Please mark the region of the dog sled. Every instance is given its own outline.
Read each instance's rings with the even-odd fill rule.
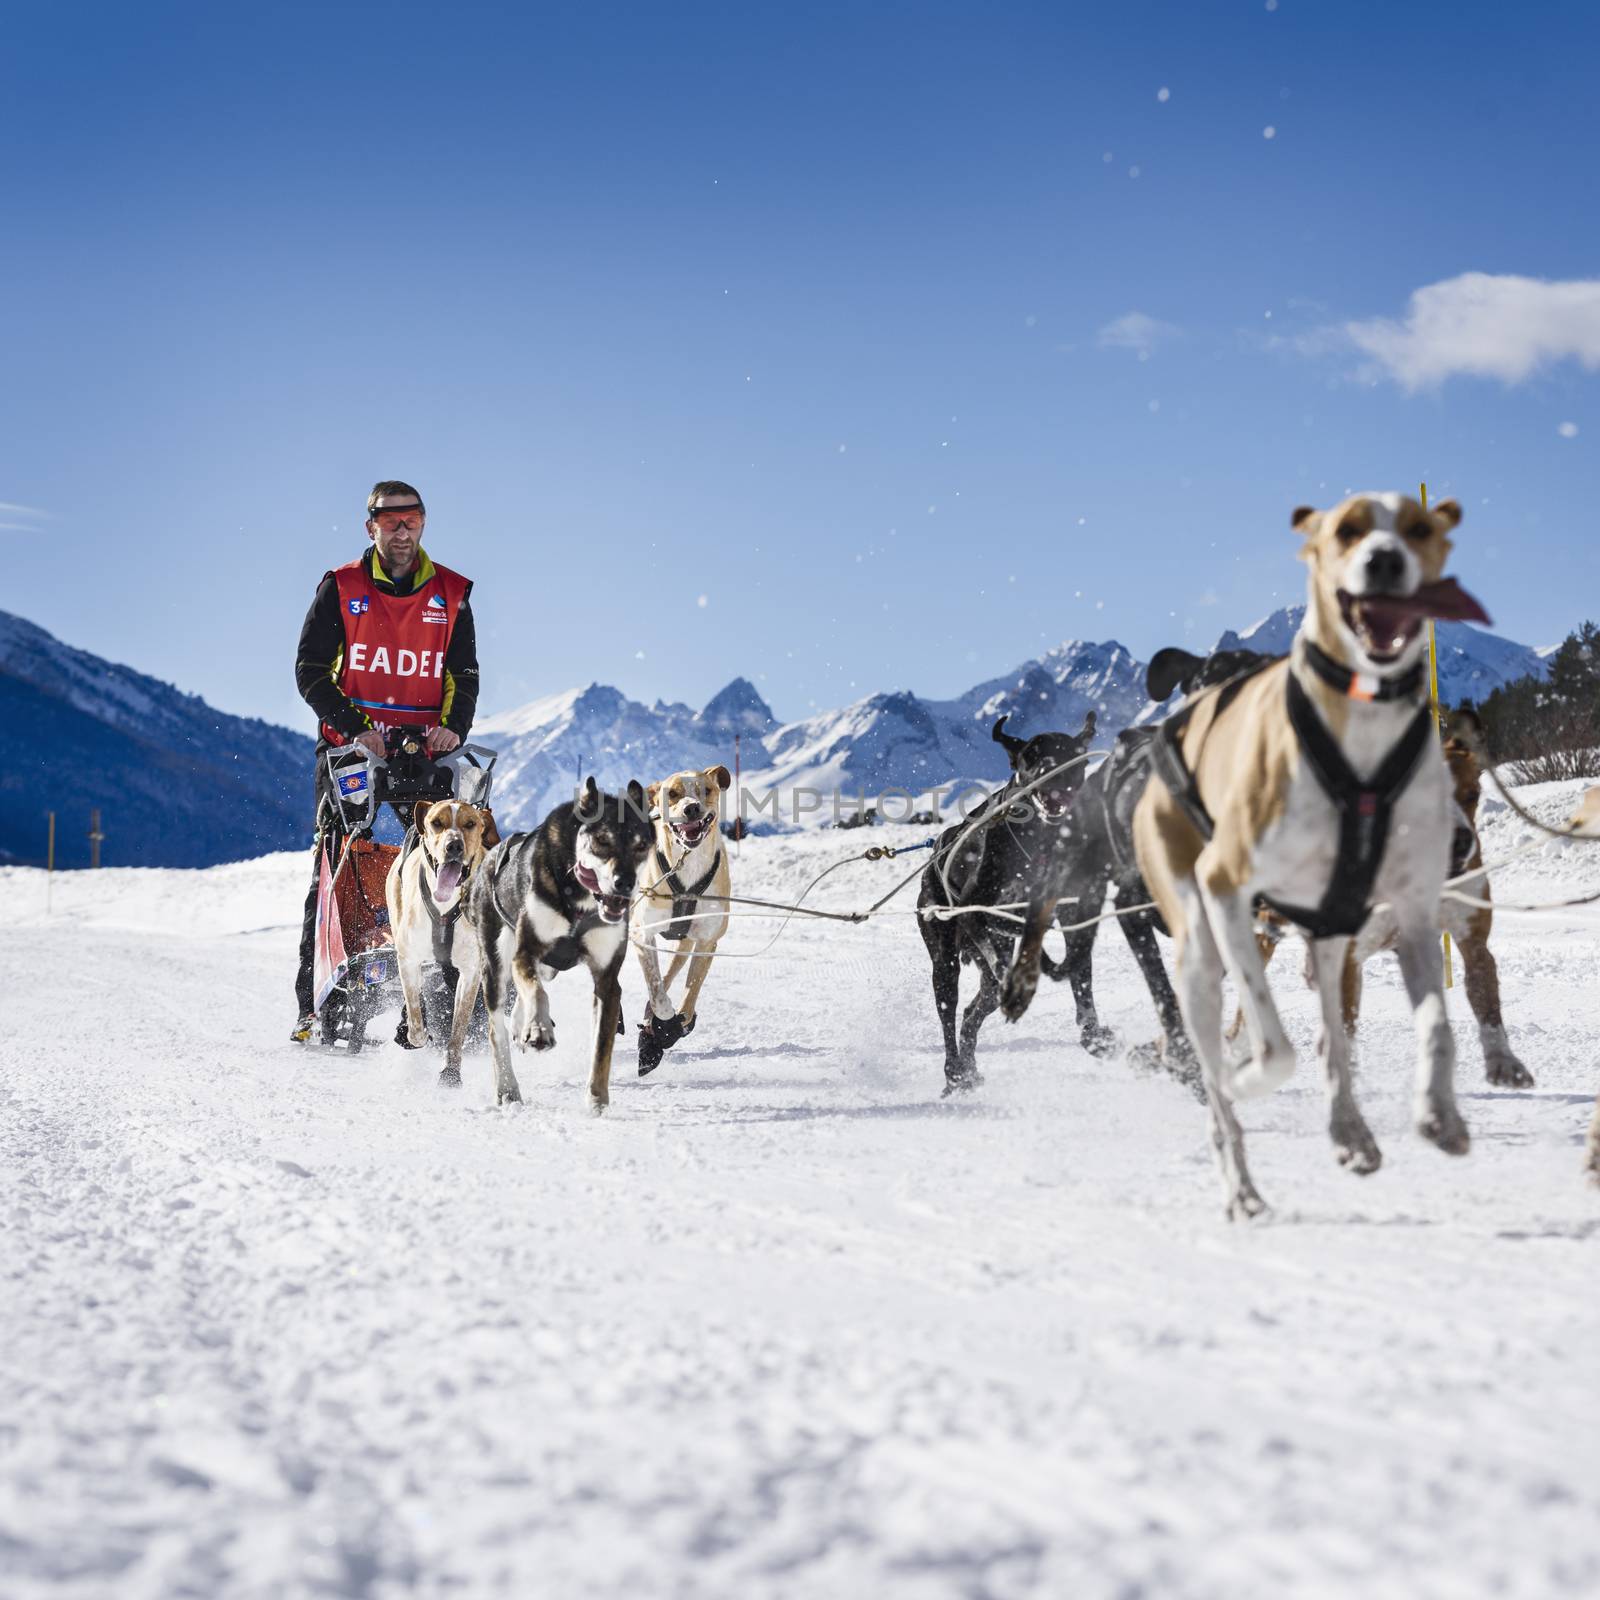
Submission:
[[[401,726],[386,733],[383,758],[353,744],[326,752],[329,788],[343,833],[336,857],[325,839],[320,860],[314,959],[314,996],[320,1046],[352,1055],[361,1052],[372,1017],[400,1001],[399,975],[385,892],[386,879],[406,847],[377,842],[371,834],[382,804],[406,809],[425,801],[459,799],[483,808],[488,802],[496,753],[480,746],[464,745],[437,760],[427,755],[422,728]],[[448,1019],[454,995],[444,972],[430,963],[423,1002],[428,1015]]]

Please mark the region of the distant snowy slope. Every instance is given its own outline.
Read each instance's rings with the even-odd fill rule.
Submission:
[[[678,769],[733,763],[734,733],[743,734],[743,761],[748,768],[764,765],[767,758],[758,733],[773,723],[771,712],[748,681],[736,678],[700,712],[680,703],[645,705],[599,683],[535,701],[514,710],[479,719],[470,740],[498,751],[494,791],[496,817],[502,832],[531,829],[556,805],[571,798],[583,776],[593,774],[603,788],[619,792],[632,777],[646,783]]]
[[[0,768],[0,849],[8,858],[38,864],[46,857],[46,812],[57,812],[57,864],[88,865],[90,811],[102,810],[103,862],[120,865],[203,866],[309,843],[313,740],[268,722],[231,716],[169,685],[66,644],[23,618],[0,612],[0,709],[15,756]]]
[[[1145,664],[1117,641],[1063,643],[948,700],[926,699],[904,688],[880,693],[781,726],[751,681],[737,677],[698,710],[679,702],[638,702],[605,684],[570,689],[480,719],[471,739],[501,752],[494,795],[502,829],[531,829],[589,773],[613,790],[685,767],[735,764],[735,738],[747,790],[785,790],[784,817],[794,815],[787,793],[798,786],[871,798],[888,788],[923,793],[964,782],[998,783],[1009,768],[990,731],[1003,714],[1016,734],[1078,728],[1093,709],[1101,747],[1122,727],[1163,714],[1145,699]],[[107,862],[178,865],[210,863],[302,844],[309,833],[311,740],[281,727],[225,716],[196,697],[57,641],[32,624],[0,612],[0,707],[23,736],[31,765],[0,770],[0,859],[41,860],[46,809],[60,812],[62,861],[85,861],[89,807],[105,812]],[[1547,671],[1540,652],[1478,629],[1449,622],[1439,626],[1442,695],[1446,701],[1477,700],[1512,678]],[[1304,608],[1282,608],[1241,633],[1225,632],[1215,646],[1286,652]]]

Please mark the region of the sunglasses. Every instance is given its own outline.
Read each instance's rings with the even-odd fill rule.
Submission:
[[[424,514],[420,508],[403,511],[376,511],[371,517],[384,531],[391,532],[400,530],[415,531],[422,527]]]

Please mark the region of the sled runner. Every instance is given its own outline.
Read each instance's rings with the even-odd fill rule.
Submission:
[[[321,857],[315,940],[314,994],[321,1046],[354,1055],[363,1048],[370,1019],[399,1000],[399,978],[385,895],[385,881],[405,848],[377,842],[370,836],[380,807],[387,802],[407,819],[418,802],[457,798],[486,807],[497,752],[466,744],[439,760],[427,755],[422,728],[400,727],[386,732],[384,758],[353,745],[326,751],[329,788],[337,809],[338,836],[324,840]],[[444,974],[430,970],[426,1007],[448,1018],[452,995]]]

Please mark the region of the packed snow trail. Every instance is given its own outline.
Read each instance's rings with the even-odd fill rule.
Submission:
[[[706,985],[700,1027],[644,1082],[631,1071],[643,987],[630,961],[611,1115],[596,1122],[583,1106],[589,1001],[581,972],[552,985],[557,1050],[517,1060],[527,1105],[495,1110],[487,1056],[468,1057],[463,1091],[436,1090],[437,1056],[384,1045],[348,1061],[284,1044],[305,858],[278,856],[205,872],[115,871],[58,876],[48,920],[41,873],[4,870],[0,958],[11,1026],[0,1052],[0,1596],[150,1599],[171,1596],[1061,1597],[1581,1595],[1600,1587],[1600,1198],[1580,1180],[1581,1142],[1600,1071],[1600,914],[1502,917],[1495,936],[1511,1038],[1540,1081],[1526,1096],[1487,1089],[1461,989],[1451,992],[1473,1155],[1448,1161],[1408,1131],[1411,1029],[1391,957],[1369,968],[1360,1093],[1387,1163],[1365,1181],[1335,1167],[1311,1045],[1314,1008],[1289,957],[1272,974],[1302,1061],[1290,1088],[1244,1109],[1255,1173],[1276,1214],[1253,1226],[1226,1225],[1201,1107],[1173,1081],[1078,1049],[1068,986],[1045,986],[1021,1026],[991,1020],[980,1043],[981,1092],[946,1103],[925,953],[909,916],[853,928],[797,921],[762,959],[723,962]],[[746,841],[734,890],[782,899],[869,835]],[[1132,1043],[1151,1038],[1153,1013],[1113,925],[1095,951],[1102,1017]],[[1553,843],[1494,884],[1502,898],[1600,881],[1600,851]],[[835,873],[820,903],[855,908],[887,888],[898,861]],[[1523,841],[1522,826],[1486,801],[1490,856]],[[755,949],[769,934],[736,922],[725,947]],[[881,829],[870,842],[913,843],[918,829]]]

